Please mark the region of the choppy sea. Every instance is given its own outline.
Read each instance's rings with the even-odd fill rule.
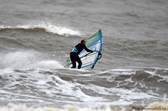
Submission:
[[[26,0],[0,0],[0,111],[88,111],[132,111],[145,110],[147,111],[157,109],[157,110],[168,111],[168,24],[168,0]],[[103,57],[99,60],[94,69],[76,69],[64,68],[67,59],[72,48],[83,39],[87,39],[100,29],[102,30],[104,40],[102,53]]]

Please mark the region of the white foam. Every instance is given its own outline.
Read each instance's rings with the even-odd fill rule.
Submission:
[[[83,69],[71,68],[65,68],[65,69],[74,71],[83,72],[91,72],[87,69]]]
[[[38,92],[41,92],[48,96],[46,97],[50,97],[52,98],[58,95],[59,95],[59,98],[63,98],[67,96],[69,100],[71,97],[71,100],[78,101],[78,100],[83,102],[89,105],[92,104],[94,104],[95,101],[103,101],[107,100],[102,98],[103,97],[96,97],[90,96],[81,91],[81,87],[85,88],[85,85],[79,84],[80,83],[75,83],[68,81],[62,79],[56,75],[54,75],[42,74],[46,72],[46,70],[42,69],[38,69],[26,72],[27,71],[21,72],[16,72],[13,70],[6,70],[4,69],[3,73],[2,78],[6,79],[9,83],[6,85],[5,86],[6,89],[11,88],[11,87],[15,89],[17,86],[17,84],[21,84],[26,86],[30,86],[38,90]],[[27,96],[32,98],[33,99],[38,98],[37,94],[35,98],[35,96],[22,94],[23,92],[21,90],[20,94],[23,96]],[[7,92],[4,94],[8,94],[15,96],[19,95],[19,93],[20,92],[15,93]],[[18,79],[19,80],[24,81],[24,83],[19,83]],[[31,92],[31,90],[30,89],[29,93],[37,93],[36,91]],[[48,83],[52,83],[52,85],[50,84]],[[24,76],[24,78],[21,77]],[[13,100],[15,99],[14,97]],[[67,100],[62,100],[65,101]],[[44,101],[47,102],[49,101]],[[1,93],[1,89],[0,91]],[[11,75],[13,76],[10,76]]]
[[[8,94],[13,96],[13,101],[17,100],[20,94],[24,97],[28,97],[29,98],[28,102],[32,100],[38,99],[38,101],[41,101],[41,104],[50,104],[51,101],[53,105],[54,103],[54,98],[59,99],[55,101],[57,102],[72,103],[83,104],[89,106],[95,106],[105,104],[129,105],[132,104],[138,99],[142,100],[147,99],[160,99],[156,97],[157,95],[152,92],[146,92],[148,93],[140,92],[139,92],[133,89],[116,88],[110,87],[112,88],[91,84],[92,83],[86,84],[82,84],[79,82],[63,79],[57,75],[57,73],[62,74],[63,73],[58,70],[43,69],[38,69],[23,71],[15,72],[15,70],[9,69],[0,70],[2,73],[1,77],[5,80],[7,80],[7,84],[5,86],[6,89],[15,88],[13,89],[17,88],[17,84],[22,84],[23,86],[27,86],[37,90],[38,91],[29,90],[28,92],[31,94],[26,94],[20,90],[16,93],[17,92],[8,92],[8,90],[6,90],[6,92],[0,90],[0,92],[7,95]],[[42,62],[38,64],[46,64],[47,61],[42,61]],[[53,64],[55,64],[54,60],[47,63],[53,62]],[[40,95],[39,94],[43,94],[44,98]],[[22,100],[21,96],[19,99]],[[89,91],[88,93],[84,91]],[[42,101],[45,99],[47,101]],[[76,71],[80,71],[78,70],[73,70]],[[108,97],[112,97],[113,98],[108,98]],[[4,98],[0,99],[3,100]],[[33,94],[36,93],[36,95]],[[47,99],[45,97],[46,95]],[[131,80],[126,80],[129,81]],[[23,100],[26,101],[28,100]]]
[[[91,87],[87,87],[87,85],[85,88],[91,89],[95,91],[96,93],[106,95],[116,95],[120,96],[121,99],[129,100],[140,99],[148,99],[153,97],[154,99],[155,97],[152,96],[142,92],[136,92],[134,91],[121,88],[107,88],[99,86],[91,85]]]
[[[11,104],[6,105],[8,106],[0,107],[0,110],[3,111],[115,111],[117,109],[120,111],[124,111],[124,109],[126,109],[121,106],[113,106],[115,107],[111,106],[105,106],[101,108],[97,108],[81,107],[71,105],[67,105],[62,108],[52,107],[46,107],[48,106],[44,107],[39,107],[33,108],[35,107],[29,107],[24,104],[20,104],[18,105],[10,103]]]
[[[167,72],[168,70],[167,68],[163,68],[165,69],[161,68],[154,67],[152,68],[156,70],[151,71],[153,70],[147,70],[143,71],[151,75],[152,76],[157,76],[161,78],[162,79],[158,79],[158,82],[163,81],[164,81],[168,82],[168,77],[167,76],[159,75],[161,74],[157,73],[157,70],[164,70],[164,72]]]
[[[2,58],[0,58],[1,64],[0,62],[1,66],[2,66],[6,68],[24,69],[30,69],[39,68],[54,69],[63,68],[63,67],[58,61],[52,60],[44,60],[44,57],[41,56],[43,55],[39,53],[34,51],[14,51],[16,52],[12,52],[2,55]]]
[[[4,69],[0,69],[0,74],[2,75],[8,73],[13,73],[13,69],[11,68],[6,68]]]
[[[111,69],[104,71],[100,71],[99,74],[110,73],[112,73],[114,76],[114,74],[119,75],[131,75],[136,73],[136,70],[134,69]]]
[[[119,97],[120,95],[122,99],[123,98],[124,100],[124,98],[128,100],[137,99],[143,99],[156,98],[153,96],[149,95],[142,92],[134,92],[130,90],[118,88],[112,88],[113,91],[117,93],[118,93]]]
[[[41,61],[36,64],[35,67],[49,69],[59,69],[64,68],[60,63],[54,60],[47,60],[45,61]]]
[[[16,52],[11,52],[4,55],[2,55],[1,62],[2,60],[1,64],[6,67],[10,67],[14,68],[21,67],[26,67],[28,65],[33,64],[35,58],[34,54],[35,56],[35,52],[29,51],[25,52],[21,51],[14,51]]]
[[[124,106],[118,105],[105,105],[94,108],[85,107],[81,107],[72,105],[67,105],[62,107],[64,108],[50,107],[45,106],[41,107],[40,106],[38,107],[33,107],[27,106],[24,104],[17,104],[19,105],[10,103],[9,104],[5,106],[1,106],[0,109],[0,111],[134,111],[138,110],[149,111],[155,110],[154,109],[162,111],[167,111],[168,107],[168,103],[167,102],[163,103],[165,102],[160,103],[162,102],[154,102],[152,103],[151,103],[147,106],[146,107],[142,107],[141,105],[136,106],[132,105],[130,106],[122,105]],[[122,99],[121,101],[116,101],[116,103],[118,102],[122,103]]]

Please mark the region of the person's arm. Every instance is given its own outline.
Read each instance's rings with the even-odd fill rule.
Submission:
[[[91,52],[92,54],[93,51],[88,49],[85,44],[84,47],[84,48],[87,52]]]

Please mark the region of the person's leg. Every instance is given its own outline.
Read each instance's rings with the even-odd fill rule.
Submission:
[[[70,56],[71,61],[72,65],[71,69],[72,68],[76,68],[76,57],[74,53],[71,53]]]
[[[80,58],[79,57],[78,55],[76,58],[76,60],[78,63],[78,69],[80,69],[82,65],[82,62]]]

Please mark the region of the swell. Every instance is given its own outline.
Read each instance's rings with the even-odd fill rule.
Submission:
[[[7,30],[11,29],[24,30],[45,30],[46,32],[56,34],[65,36],[74,35],[79,36],[81,35],[79,31],[78,30],[74,30],[70,28],[63,27],[54,25],[50,23],[39,23],[35,24],[22,25],[14,26],[0,26],[0,30]]]
[[[168,60],[167,53],[168,50],[167,45],[168,41],[166,40],[158,40],[160,39],[151,40],[153,39],[141,40],[128,39],[124,38],[122,39],[108,38],[108,41],[104,41],[106,42],[103,47],[105,48],[103,49],[107,51],[107,53],[111,53],[111,55],[115,55],[119,57],[119,56],[124,55],[122,56],[128,57],[142,59],[147,59]]]
[[[27,49],[40,50],[45,51],[43,50],[50,51],[49,50],[53,51],[53,49],[56,53],[56,51],[60,51],[60,48],[66,48],[65,46],[69,47],[67,41],[68,38],[80,38],[81,36],[80,32],[79,31],[64,27],[57,26],[49,24],[41,24],[35,25],[34,23],[34,25],[8,26],[0,26],[0,34],[1,32],[0,39],[1,40],[0,43],[1,43],[0,47],[3,47],[0,49],[7,50],[16,50],[20,49],[24,50]],[[68,40],[74,42],[74,40],[70,39]]]
[[[42,100],[40,104],[48,104],[53,105],[59,101],[58,105],[63,105],[60,103],[66,103],[65,99],[70,100],[72,104],[79,102],[79,104],[85,103],[91,101],[94,103],[99,101],[102,105],[105,101],[111,104],[117,102],[121,100],[123,103],[130,104],[136,104],[135,100],[137,100],[137,104],[140,105],[139,103],[143,101],[147,103],[148,99],[152,100],[162,100],[162,97],[166,100],[168,99],[163,96],[166,96],[165,92],[167,92],[167,77],[165,76],[168,72],[167,69],[156,68],[128,69],[112,69],[104,71],[92,70],[94,71],[86,70],[77,70],[63,69],[65,68],[54,70],[40,68],[42,69],[22,70],[1,69],[2,74],[0,75],[0,79],[3,82],[0,86],[3,87],[2,93],[5,95],[11,94],[13,97],[12,101],[23,100],[28,97],[27,103],[32,105],[38,101],[31,102],[31,100],[38,99]],[[20,98],[19,94],[21,94],[23,98]],[[58,101],[53,101],[53,98]],[[0,98],[4,102],[3,98]]]
[[[43,53],[45,53],[51,56],[52,55],[56,55],[58,59],[65,62],[65,58],[60,56],[60,55],[64,55],[69,58],[69,52],[73,47],[75,45],[80,41],[83,36],[80,32],[72,29],[53,25],[54,24],[48,24],[50,25],[44,24],[38,24],[40,25],[33,24],[35,25],[31,25],[13,26],[15,27],[9,26],[0,26],[0,30],[1,36],[0,34],[1,43],[0,47],[2,47],[1,50],[22,50],[28,49],[33,50],[37,50]],[[101,60],[102,64],[97,64],[103,67],[98,67],[101,69],[103,68],[108,69],[114,67],[128,66],[131,67],[132,65],[138,67],[166,67],[167,63],[166,60],[168,60],[168,56],[166,56],[168,51],[167,45],[168,41],[167,40],[153,39],[149,39],[141,40],[143,39],[138,40],[125,38],[117,38],[104,36],[103,50],[102,51],[103,57]]]
[[[167,75],[168,73],[168,69],[156,68],[139,68],[135,69],[112,69],[105,71],[100,72],[98,76],[95,77],[99,78],[93,82],[96,86],[96,84],[105,87],[111,87],[122,88],[136,91],[140,91],[146,93],[152,93],[149,91],[151,91],[156,94],[160,94],[164,95],[167,90],[168,89],[165,89],[167,82],[168,84],[168,79]],[[164,87],[160,87],[160,85],[162,86]],[[101,80],[101,84],[100,82]]]
[[[12,47],[22,47],[25,45],[22,43],[23,42],[19,40],[14,38],[1,37],[0,40],[1,45],[2,49],[6,49],[10,47],[6,47],[10,45]]]

